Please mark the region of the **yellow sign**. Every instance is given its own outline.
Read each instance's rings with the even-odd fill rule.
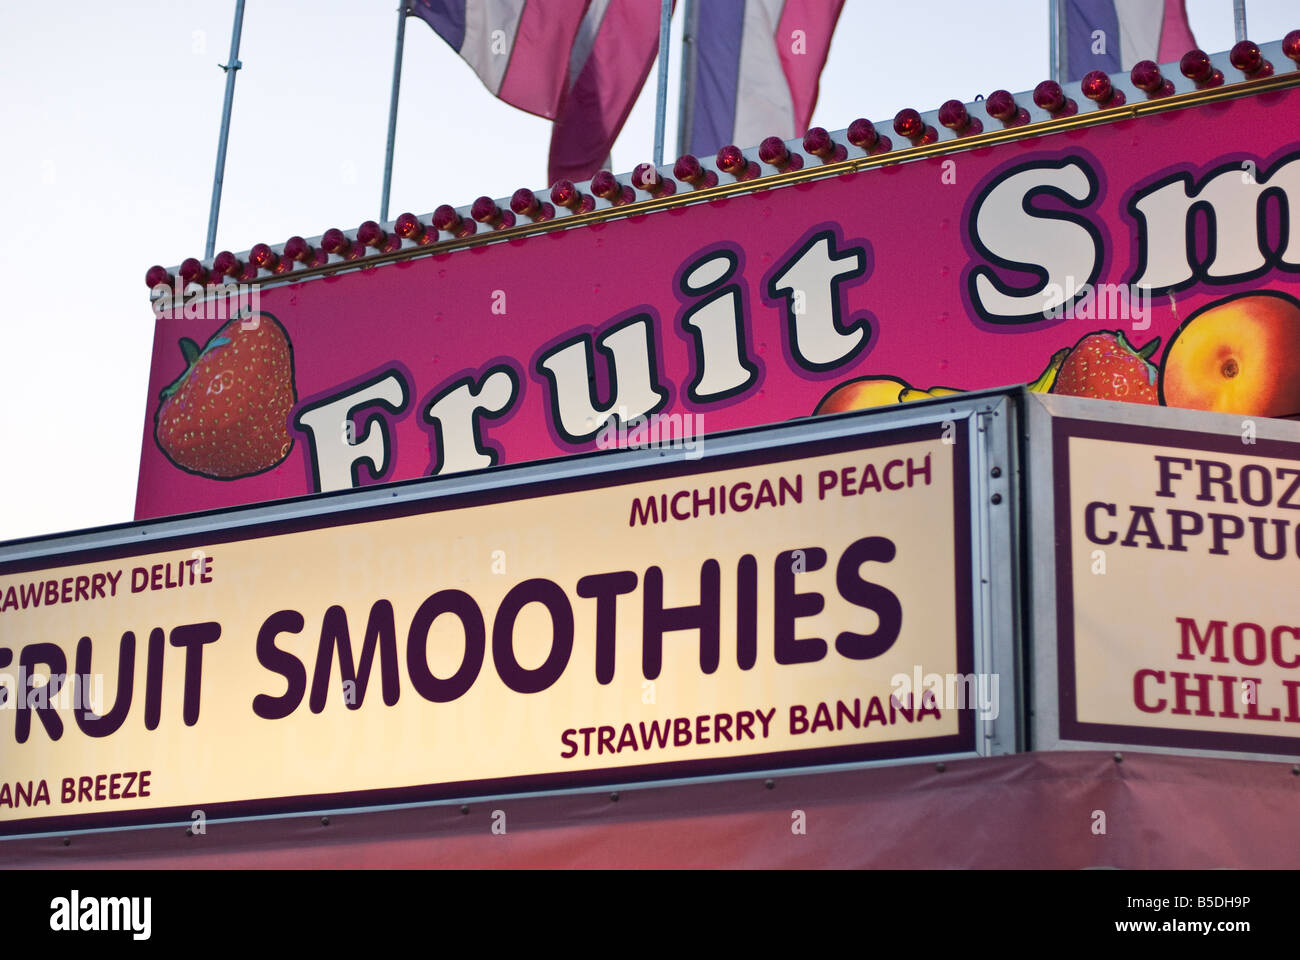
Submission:
[[[75,566],[0,566],[1,830],[167,821],[422,800],[971,750],[974,742],[971,716],[931,700],[891,697],[892,677],[971,670],[969,525],[964,454],[937,426],[492,491],[223,531],[144,554],[119,547],[83,554]]]
[[[1062,738],[1292,755],[1300,751],[1300,627],[1295,602],[1300,563],[1300,446],[1255,438],[1252,431],[1229,435],[1199,434],[1059,419],[1055,424],[1058,477],[1068,473],[1068,498],[1058,503],[1059,556],[1057,585]]]

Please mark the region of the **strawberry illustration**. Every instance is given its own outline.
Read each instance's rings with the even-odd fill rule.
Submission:
[[[1158,405],[1158,371],[1148,360],[1159,346],[1159,337],[1137,350],[1129,344],[1121,331],[1097,331],[1084,336],[1061,362],[1050,390],[1053,394],[1114,400]]]
[[[261,313],[245,319],[234,318],[219,329],[201,350],[193,340],[182,338],[179,345],[188,366],[178,379],[163,391],[155,419],[155,439],[161,451],[181,470],[216,479],[233,479],[263,472],[283,462],[294,444],[287,423],[296,395],[293,379],[292,348],[284,328],[271,314]]]

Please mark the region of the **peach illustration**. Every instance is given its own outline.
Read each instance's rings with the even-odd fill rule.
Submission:
[[[897,403],[902,392],[911,388],[905,381],[889,376],[856,378],[836,386],[817,405],[813,415],[832,414]]]
[[[1300,415],[1300,301],[1279,292],[1268,291],[1228,298],[1196,311],[1179,327],[1165,352],[1160,373],[1160,399],[1165,405],[1253,416],[1286,417]]]

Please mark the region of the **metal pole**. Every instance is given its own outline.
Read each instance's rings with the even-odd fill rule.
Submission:
[[[1235,38],[1237,42],[1247,39],[1246,9],[1245,0],[1234,0],[1234,14]]]
[[[242,65],[238,57],[244,7],[244,0],[237,0],[229,60],[226,65],[219,65],[226,73],[226,84],[222,116],[205,251],[205,259],[211,259],[214,252],[216,231],[224,176],[224,170],[236,75]]]
[[[1064,83],[1062,56],[1061,31],[1062,27],[1061,8],[1061,0],[1049,0],[1049,13],[1050,75],[1057,83]]]
[[[698,24],[698,13],[697,0],[686,0],[683,21],[682,52],[679,93],[677,150],[679,156],[689,152],[688,145],[692,125],[696,62],[693,48]]]
[[[661,0],[661,16],[660,21],[658,82],[654,150],[654,162],[657,167],[663,164],[663,157],[666,121],[666,108],[670,27],[672,11],[672,0]]]
[[[381,223],[386,222],[388,217],[398,103],[402,62],[403,57],[405,24],[408,13],[406,0],[402,0],[398,12],[398,21],[392,85],[390,102],[380,215],[379,219]]]

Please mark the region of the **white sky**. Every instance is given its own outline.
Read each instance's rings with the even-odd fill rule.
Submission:
[[[0,327],[0,540],[131,520],[153,326],[143,275],[148,266],[203,255],[224,81],[235,0],[68,0],[32,3],[0,0],[0,277],[6,292]],[[349,227],[378,216],[398,0],[247,0],[217,249],[246,250],[254,244]],[[847,0],[824,74],[814,124],[837,130],[859,116],[886,121],[905,105],[927,111],[953,96],[967,101],[999,87],[1024,92],[1048,76],[1047,0]],[[467,203],[480,194],[504,197],[520,186],[544,187],[550,123],[512,109],[491,96],[465,64],[422,21],[409,20],[390,216]],[[654,72],[613,151],[615,172],[625,173],[653,152]],[[1233,41],[1232,0],[1187,0],[1197,43],[1210,52],[1229,49]],[[1259,42],[1277,39],[1300,24],[1297,0],[1248,0],[1249,35]],[[677,60],[671,59],[667,159],[675,157]],[[674,58],[680,41],[680,9],[673,30]]]

